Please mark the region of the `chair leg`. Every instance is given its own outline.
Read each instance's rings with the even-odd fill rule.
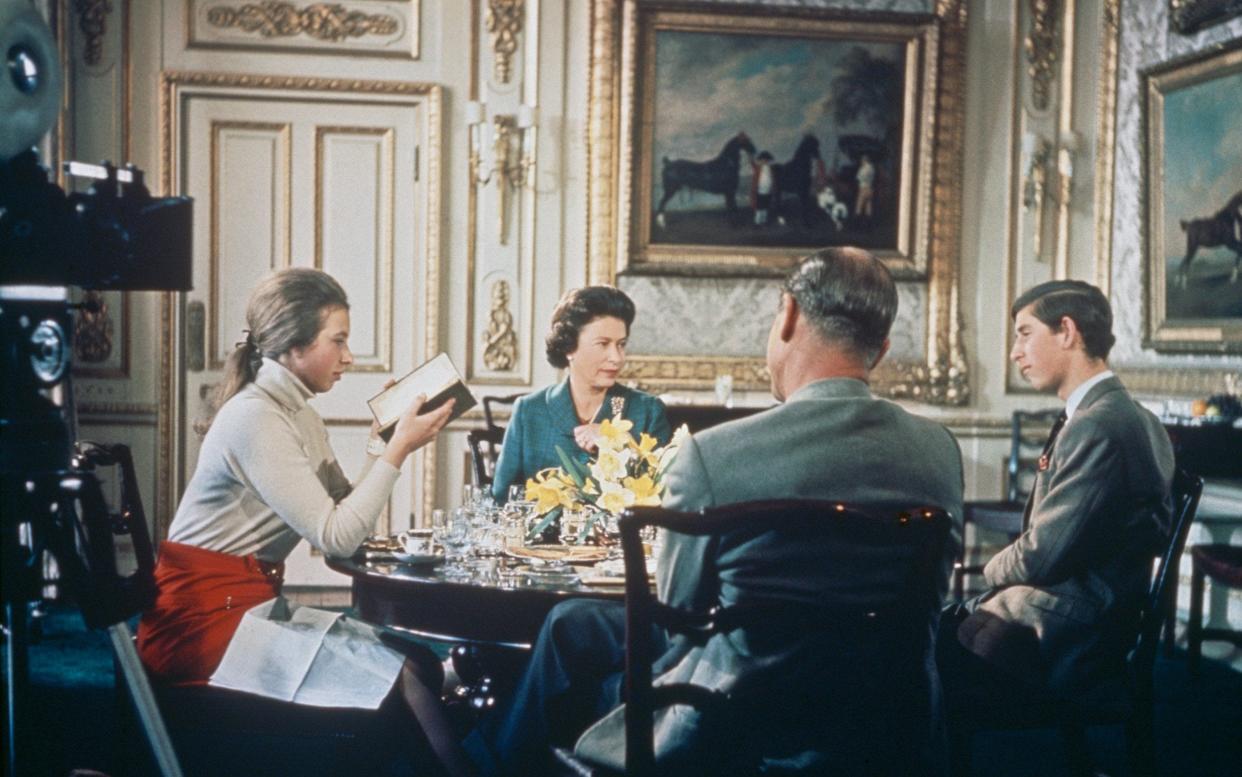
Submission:
[[[1204,585],[1204,573],[1196,560],[1192,568],[1190,607],[1188,622],[1188,667],[1192,677],[1197,677],[1199,672],[1202,637],[1203,593]]]
[[[971,750],[972,744],[972,731],[963,726],[951,724],[949,728],[950,770],[951,777],[970,777],[972,756]]]
[[[1085,728],[1078,725],[1066,725],[1061,728],[1062,736],[1065,745],[1070,767],[1070,773],[1078,777],[1093,777],[1094,773],[1091,764],[1091,758]]]
[[[1164,655],[1169,658],[1174,654],[1176,635],[1178,582],[1179,572],[1176,568],[1171,571],[1170,589],[1167,593],[1167,604],[1164,625]]]
[[[1156,758],[1154,720],[1154,711],[1150,700],[1144,701],[1138,700],[1132,715],[1125,728],[1126,743],[1129,772],[1134,777],[1156,777]]]

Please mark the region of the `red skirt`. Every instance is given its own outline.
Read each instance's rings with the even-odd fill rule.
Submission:
[[[205,685],[219,664],[234,633],[247,609],[280,595],[284,565],[263,562],[252,556],[241,557],[165,540],[160,547],[155,573],[157,596],[154,606],[143,614],[137,633],[137,649],[146,669],[162,682],[178,685]]]

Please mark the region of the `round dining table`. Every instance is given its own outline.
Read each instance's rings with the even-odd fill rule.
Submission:
[[[442,566],[411,565],[388,557],[357,556],[347,559],[327,559],[328,567],[351,577],[352,604],[358,618],[424,639],[453,643],[467,643],[507,648],[530,649],[547,614],[555,605],[572,597],[624,602],[624,591],[621,585],[590,585],[579,582],[551,584],[533,581],[523,574],[521,562],[503,557],[473,564],[470,576],[447,575]]]

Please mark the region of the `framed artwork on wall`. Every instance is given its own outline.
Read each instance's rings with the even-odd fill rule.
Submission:
[[[1242,3],[1238,0],[1168,0],[1170,26],[1177,32],[1184,35],[1192,35],[1203,29],[1223,22],[1242,14]]]
[[[727,351],[686,335],[674,320],[730,304],[788,271],[801,256],[828,245],[862,245],[879,255],[907,289],[918,340],[900,356],[883,360],[873,375],[872,388],[884,396],[960,405],[969,394],[956,276],[960,251],[967,5],[957,0],[937,2],[934,13],[902,13],[726,3],[691,4],[650,0],[592,0],[588,125],[588,248],[586,274],[588,283],[617,283],[642,292],[651,315],[661,319],[658,349],[632,348],[624,376],[652,389],[710,389],[720,375],[730,375],[739,389],[766,388],[764,360],[729,341]],[[667,315],[661,304],[681,312]]]
[[[881,254],[904,278],[925,274],[929,247],[930,171],[935,123],[935,64],[939,39],[934,17],[926,15],[799,14],[733,7],[697,10],[675,7],[644,9],[636,18],[632,89],[623,93],[622,130],[630,145],[626,175],[631,188],[629,250],[618,257],[619,270],[646,273],[779,275],[810,249],[832,245],[859,245]]]
[[[1160,351],[1242,353],[1242,100],[1224,98],[1228,95],[1242,95],[1242,40],[1150,68],[1142,73],[1144,216],[1145,229],[1144,263],[1147,273],[1147,325],[1145,345]]]

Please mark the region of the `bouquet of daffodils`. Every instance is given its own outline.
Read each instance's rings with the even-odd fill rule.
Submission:
[[[631,434],[632,422],[618,417],[600,423],[597,456],[583,466],[557,446],[557,450],[562,466],[542,470],[526,482],[526,499],[536,504],[535,513],[542,518],[531,527],[529,537],[538,537],[565,511],[584,511],[588,514],[578,541],[591,534],[599,517],[604,514],[615,516],[632,506],[659,506],[664,492],[663,476],[689,432],[684,425],[675,432],[670,443],[662,448],[656,448],[657,439],[644,432],[636,442]]]

